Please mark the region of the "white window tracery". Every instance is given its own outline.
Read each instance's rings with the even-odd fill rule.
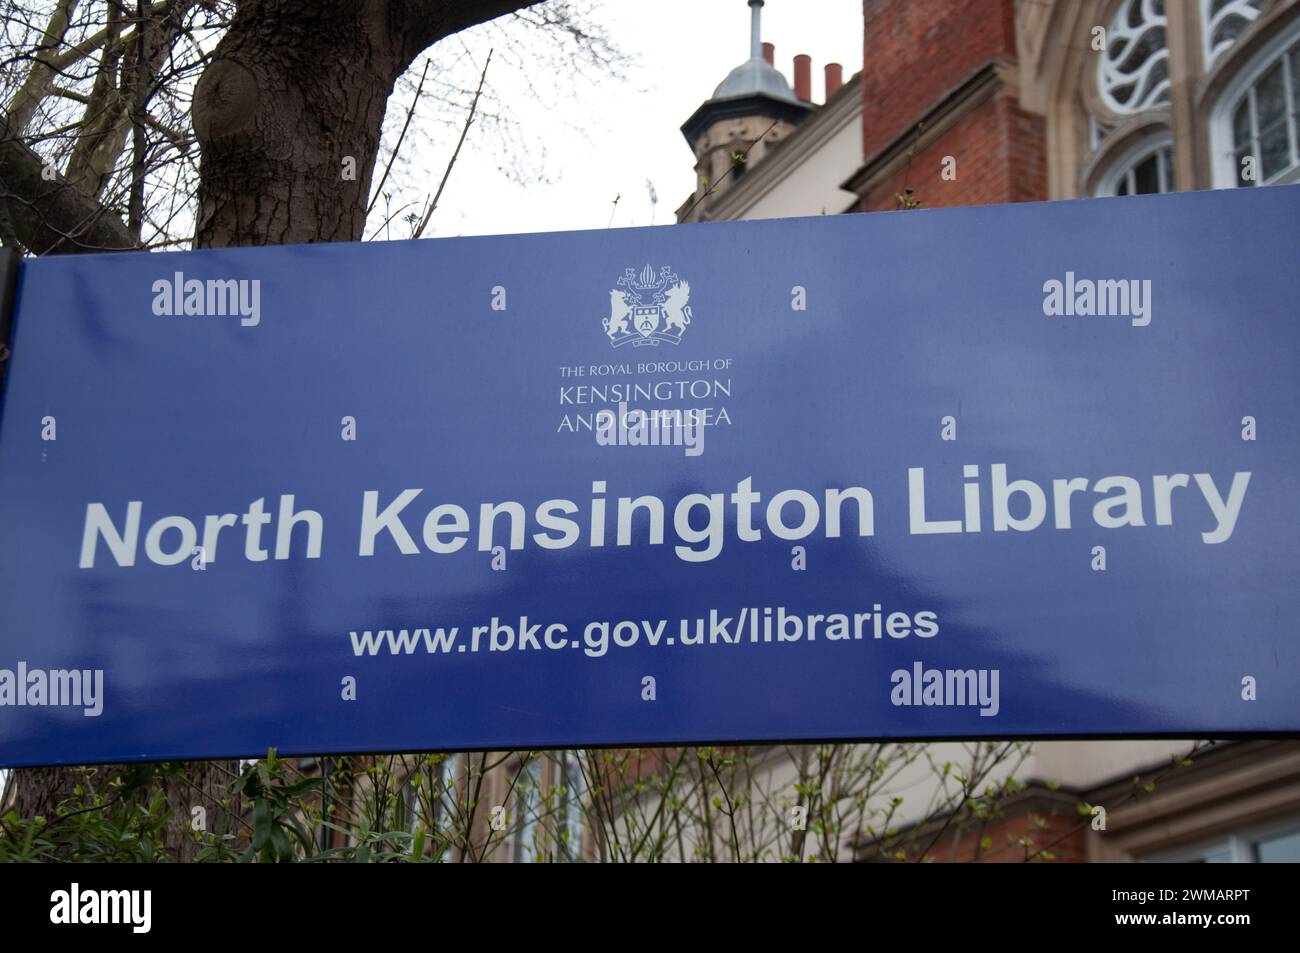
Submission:
[[[1264,0],[1200,0],[1201,28],[1205,69],[1208,72],[1221,55],[1229,49],[1241,34],[1260,14]]]
[[[1135,113],[1169,101],[1170,91],[1167,21],[1164,0],[1126,0],[1117,9],[1107,29],[1106,47],[1098,58],[1098,88],[1103,101],[1114,112],[1124,114]]]

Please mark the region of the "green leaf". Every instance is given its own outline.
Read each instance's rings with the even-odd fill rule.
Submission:
[[[263,798],[258,798],[254,804],[254,826],[253,849],[259,851],[268,843],[273,822],[269,802]]]
[[[310,790],[323,786],[324,782],[323,778],[310,778],[279,789],[281,794],[286,797],[290,798],[298,796]]]
[[[270,838],[274,859],[280,862],[293,862],[295,858],[293,847],[283,827],[274,824],[271,831]]]

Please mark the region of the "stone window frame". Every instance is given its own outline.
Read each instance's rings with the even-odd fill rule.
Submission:
[[[1300,833],[1300,813],[1266,823],[1248,825],[1217,836],[1174,848],[1137,856],[1135,860],[1141,863],[1182,863],[1207,861],[1209,855],[1226,854],[1228,863],[1257,863],[1255,845],[1261,839],[1274,839]]]
[[[1110,131],[1079,169],[1079,183],[1080,195],[1086,197],[1114,197],[1119,179],[1153,152],[1166,147],[1171,151],[1171,168],[1169,174],[1176,189],[1180,183],[1172,153],[1176,148],[1170,120],[1170,111],[1166,108],[1147,111],[1128,120]]]
[[[1091,195],[1098,197],[1119,197],[1121,180],[1125,180],[1134,175],[1137,167],[1153,156],[1165,153],[1169,156],[1158,168],[1159,178],[1164,179],[1157,193],[1176,191],[1176,177],[1173,167],[1174,139],[1168,127],[1160,126],[1130,144],[1106,163],[1101,175],[1097,176]],[[1124,196],[1140,194],[1130,189]]]

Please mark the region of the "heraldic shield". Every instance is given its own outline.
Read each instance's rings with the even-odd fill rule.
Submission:
[[[692,319],[692,311],[689,305],[690,286],[676,275],[668,265],[660,268],[657,274],[648,262],[638,274],[634,268],[627,268],[617,282],[618,288],[610,292],[611,314],[601,322],[613,348],[617,348],[630,342],[636,347],[657,346],[661,343],[678,344]]]

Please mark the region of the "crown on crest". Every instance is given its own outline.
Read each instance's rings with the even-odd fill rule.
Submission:
[[[678,283],[679,279],[669,266],[661,267],[657,275],[651,265],[647,263],[638,275],[634,268],[626,268],[622,277],[617,280],[617,284],[624,288],[637,304],[647,303],[643,296],[649,296],[649,303],[662,303],[665,299],[664,290]]]

